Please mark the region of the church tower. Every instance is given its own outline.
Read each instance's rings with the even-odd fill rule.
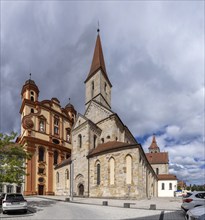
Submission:
[[[154,134],[153,137],[152,142],[149,148],[149,153],[160,153],[160,149],[157,144],[156,139]]]
[[[107,108],[111,109],[111,89],[112,85],[108,77],[105,65],[104,59],[99,32],[99,28],[95,46],[94,53],[91,66],[90,71],[85,81],[86,89],[86,95],[85,100],[86,110],[92,100],[94,100],[101,104],[103,106]]]

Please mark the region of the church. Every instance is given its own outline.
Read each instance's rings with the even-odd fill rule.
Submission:
[[[74,124],[71,131],[72,138],[72,150],[71,157],[55,167],[55,171],[54,186],[56,195],[69,195],[90,197],[121,198],[130,198],[139,199],[148,197],[157,196],[157,176],[149,162],[141,146],[136,140],[126,125],[121,120],[117,113],[113,112],[111,106],[111,97],[112,85],[109,79],[104,59],[100,36],[98,31],[92,62],[90,70],[84,82],[85,86],[85,110],[84,114],[78,113]],[[66,180],[68,176],[66,170],[70,172],[70,181]]]
[[[104,59],[100,35],[98,30],[93,56],[89,73],[85,77],[85,112],[82,114],[77,112],[74,107],[70,102],[65,106],[61,106],[60,101],[55,97],[50,100],[39,101],[39,89],[35,82],[31,78],[26,81],[22,88],[21,94],[22,100],[20,111],[21,117],[21,133],[17,139],[17,143],[23,145],[26,150],[32,153],[32,159],[26,162],[28,176],[25,176],[25,183],[23,187],[23,191],[25,195],[61,195],[104,198],[113,198],[136,199],[150,198],[158,196],[161,185],[161,180],[166,181],[172,178],[177,179],[168,173],[168,154],[161,153],[156,143],[155,136],[149,150],[151,152],[146,154],[129,129],[122,121],[116,112],[112,110],[111,100],[112,88],[112,83],[110,82]],[[162,161],[157,160],[158,164],[153,161],[153,157],[161,157]],[[174,190],[175,181],[172,186]]]

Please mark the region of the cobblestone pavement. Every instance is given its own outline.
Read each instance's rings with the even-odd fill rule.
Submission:
[[[72,202],[64,202],[69,197],[63,196],[44,196],[39,198],[39,197],[27,197],[29,205],[29,210],[27,214],[18,214],[14,215],[12,214],[4,215],[0,212],[0,220],[25,220],[58,219],[86,219],[107,220],[111,219],[134,220],[184,220],[184,215],[180,209],[181,199],[177,198],[154,198],[150,200],[142,200],[138,201],[134,200],[120,200],[83,198],[74,198]],[[129,208],[124,208],[124,203],[131,203]],[[156,210],[150,210],[150,205],[156,205]],[[103,200],[108,202],[108,206],[103,206],[102,204]]]

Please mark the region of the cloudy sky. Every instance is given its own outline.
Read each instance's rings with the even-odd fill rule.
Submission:
[[[170,173],[177,174],[178,178],[184,180],[189,184],[204,184],[205,161],[204,138],[204,1],[85,1],[1,1],[1,54],[0,127],[1,132],[20,131],[20,118],[19,111],[21,104],[21,89],[24,83],[29,77],[30,72],[40,91],[40,100],[56,97],[60,100],[62,108],[68,103],[69,96],[78,113],[84,113],[85,93],[84,81],[89,71],[97,34],[97,23],[100,22],[100,32],[106,66],[109,77],[112,84],[112,110],[115,111],[147,152],[150,145],[153,133],[155,133],[158,145],[162,151],[168,151],[170,159]]]

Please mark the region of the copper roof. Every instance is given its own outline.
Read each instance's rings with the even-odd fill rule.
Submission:
[[[158,180],[177,180],[177,177],[175,175],[171,174],[159,174],[158,176],[157,174]]]
[[[151,144],[149,148],[150,149],[159,149],[159,148],[156,141],[155,135],[153,135],[152,143]]]
[[[101,44],[100,35],[98,34],[97,36],[95,48],[92,62],[89,74],[88,75],[86,80],[84,81],[87,82],[100,68],[102,71],[104,76],[107,80],[110,85],[111,86],[112,86],[108,78],[105,65],[104,59],[103,52]]]
[[[168,153],[166,152],[161,152],[157,153],[146,153],[146,156],[150,164],[161,164],[168,163],[169,161],[168,157]]]
[[[130,144],[122,142],[114,141],[110,141],[102,144],[99,144],[97,147],[93,149],[89,152],[88,157],[92,157],[92,156],[108,152],[109,151],[116,150],[120,150],[130,148],[137,148],[137,144]]]

